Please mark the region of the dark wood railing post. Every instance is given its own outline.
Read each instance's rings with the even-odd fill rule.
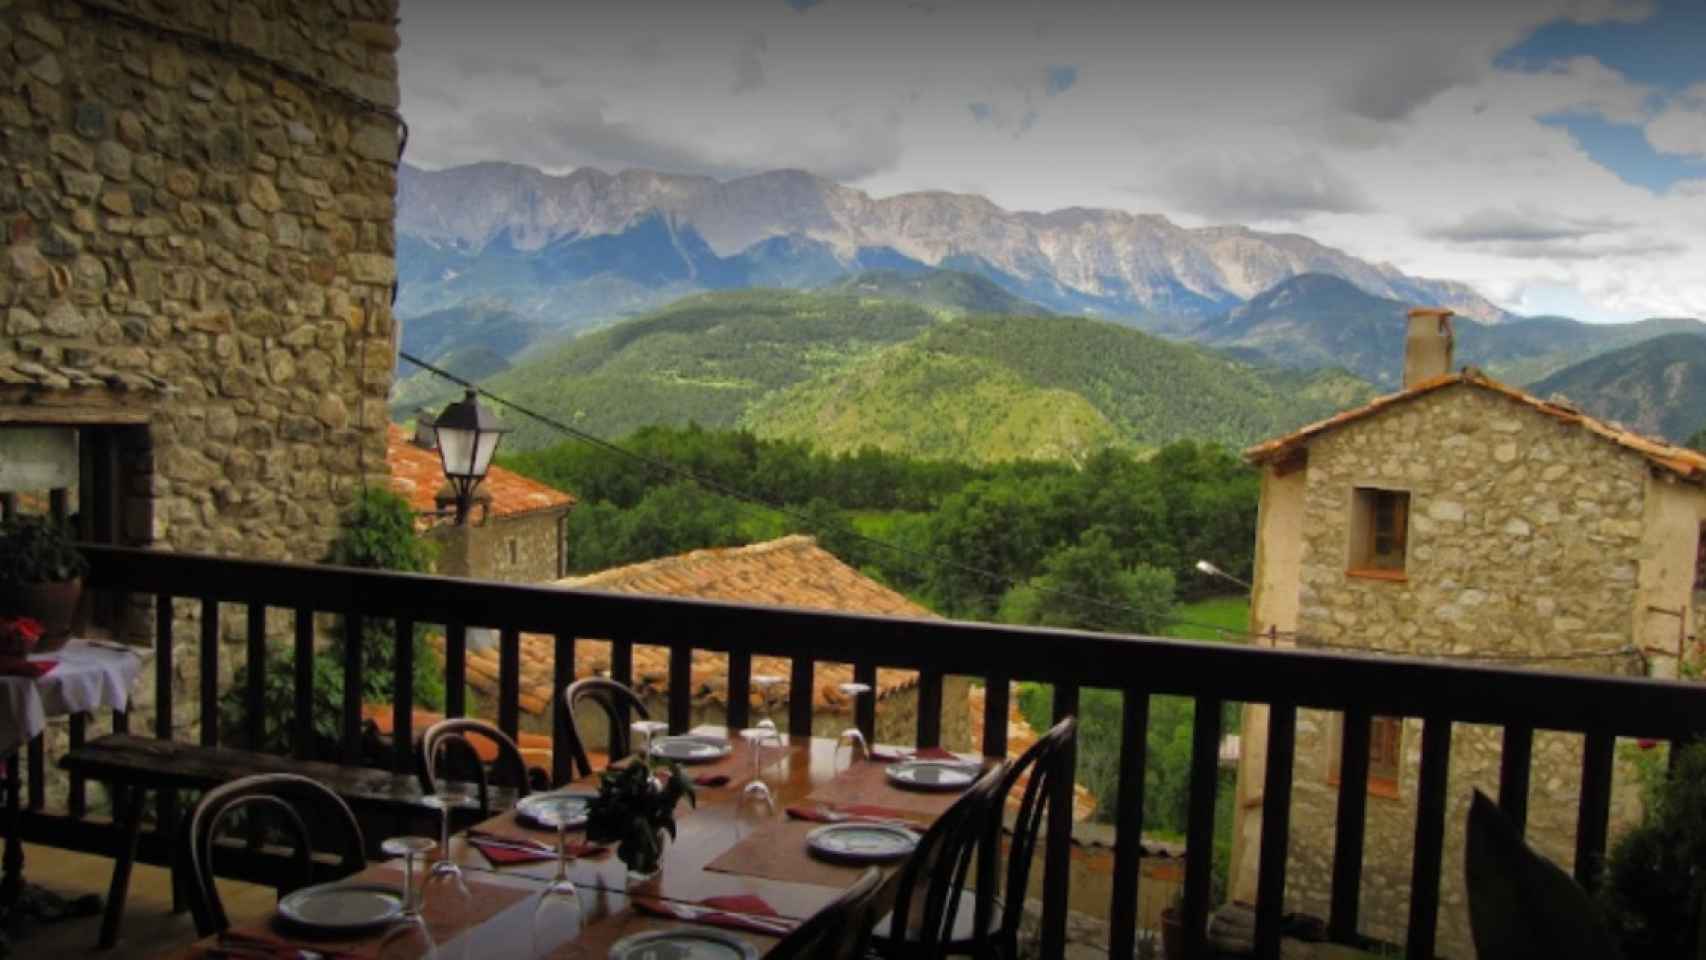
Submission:
[[[874,747],[877,743],[876,734],[876,704],[880,694],[877,683],[877,669],[874,663],[867,661],[861,661],[854,664],[854,681],[868,686],[871,692],[858,698],[854,707],[855,726],[861,730],[868,744]]]
[[[87,808],[85,778],[75,773],[70,775],[67,798],[68,814],[76,820],[85,816]],[[88,715],[84,713],[75,713],[69,719],[69,749],[74,751],[83,746],[86,739],[86,728]]]
[[[514,627],[503,627],[499,633],[498,722],[499,729],[512,739],[517,738],[519,731],[520,640],[519,630]]]
[[[1006,673],[991,674],[985,680],[982,742],[984,756],[1005,757],[1007,753],[1007,740],[1010,705],[1010,678]]]
[[[174,609],[172,596],[159,593],[156,597],[155,614],[156,658],[155,663],[156,704],[155,737],[170,741],[174,738],[174,719],[173,686],[174,674],[173,655]],[[176,792],[172,790],[159,790],[157,796],[159,829],[166,838],[175,835],[177,804]]]
[[[266,604],[252,603],[247,607],[246,654],[246,677],[244,730],[243,735],[248,749],[260,750],[265,742],[267,714],[265,698],[267,663]]]
[[[916,744],[919,748],[940,746],[943,697],[944,673],[938,669],[925,669],[920,671],[918,683]]]
[[[790,736],[809,736],[812,730],[812,722],[815,693],[815,661],[806,657],[794,657],[791,662],[788,716]]]
[[[1222,701],[1214,698],[1196,698],[1194,710],[1186,837],[1186,865],[1181,916],[1187,957],[1206,957],[1206,925],[1210,904],[1213,865],[1212,855],[1218,772]]]
[[[1040,951],[1042,957],[1061,957],[1065,952],[1069,900],[1074,790],[1076,763],[1076,738],[1065,743],[1059,763],[1067,775],[1051,779],[1044,867]],[[1053,692],[1053,718],[1057,723],[1066,717],[1078,715],[1080,690],[1076,684],[1056,683]],[[940,718],[940,677],[938,673],[936,717]],[[920,709],[922,713],[924,698],[920,696]]]
[[[1117,793],[1116,835],[1110,913],[1109,957],[1121,960],[1132,960],[1136,954],[1137,909],[1142,855],[1142,831],[1144,812],[1144,782],[1147,759],[1147,735],[1149,720],[1149,693],[1143,689],[1127,688],[1123,693],[1119,775]]]
[[[568,782],[574,778],[573,760],[566,735],[569,719],[564,695],[567,687],[574,681],[574,669],[576,641],[572,633],[558,632],[554,637],[553,662],[553,683],[551,694],[553,724],[552,753],[552,785],[557,786]]]
[[[466,645],[467,625],[460,622],[449,622],[445,628],[445,687],[446,691],[445,714],[447,718],[458,718],[466,715]]]
[[[1512,724],[1504,727],[1500,766],[1499,803],[1501,811],[1513,824],[1520,835],[1525,832],[1531,769],[1531,760],[1534,728],[1526,725]]]
[[[343,648],[344,675],[342,696],[340,737],[342,762],[347,765],[359,765],[362,760],[362,721],[361,710],[364,687],[362,647],[363,633],[363,617],[359,612],[351,610],[344,613]]]
[[[293,746],[296,759],[308,759],[314,756],[316,734],[314,686],[314,612],[307,607],[297,607],[294,611],[293,674]]]
[[[1595,732],[1586,735],[1583,745],[1582,782],[1577,826],[1574,871],[1577,882],[1590,893],[1597,889],[1604,863],[1611,802],[1615,740],[1611,734]]]
[[[730,731],[738,731],[751,727],[751,688],[752,660],[750,652],[732,649],[728,655],[729,673],[727,697],[726,721]]]
[[[415,624],[409,618],[397,618],[394,622],[394,679],[392,695],[392,769],[398,773],[409,773],[415,769],[413,718],[414,714]]]
[[[675,642],[670,647],[668,694],[668,722],[670,732],[674,734],[685,733],[692,725],[692,646],[684,642]]]
[[[1439,899],[1452,729],[1451,719],[1439,716],[1427,716],[1423,723],[1421,766],[1417,791],[1417,815],[1413,850],[1410,908],[1406,947],[1407,957],[1430,958],[1435,956]]]
[[[217,600],[203,597],[200,608],[200,645],[198,671],[199,678],[200,742],[202,746],[217,746],[219,741],[218,730],[219,695],[218,688],[219,606]]]
[[[1297,707],[1290,704],[1276,703],[1269,707],[1268,737],[1263,793],[1257,896],[1255,956],[1261,960],[1278,960],[1287,866]]]
[[[39,734],[30,740],[27,746],[28,782],[28,808],[32,811],[41,811],[45,806],[46,786],[44,736]]]
[[[1367,710],[1350,710],[1343,713],[1339,764],[1340,778],[1335,823],[1335,838],[1328,936],[1334,943],[1355,944],[1360,941],[1360,892],[1366,825],[1367,783],[1370,758],[1371,716]]]

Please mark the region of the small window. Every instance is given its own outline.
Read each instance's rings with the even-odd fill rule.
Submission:
[[[1390,798],[1399,798],[1400,790],[1404,722],[1402,717],[1376,716],[1370,720],[1367,790],[1372,795]],[[1334,714],[1330,728],[1328,764],[1328,784],[1337,785],[1340,779],[1343,721],[1342,715]]]
[[[1356,488],[1353,493],[1349,569],[1354,573],[1382,576],[1402,576],[1406,568],[1407,537],[1410,495],[1407,491],[1396,491],[1371,488]]]
[[[518,563],[518,541],[514,538],[509,538],[508,543],[509,564],[514,565]]]
[[[1706,523],[1701,523],[1697,539],[1697,548],[1696,565],[1694,581],[1694,590],[1699,591],[1706,590]]]

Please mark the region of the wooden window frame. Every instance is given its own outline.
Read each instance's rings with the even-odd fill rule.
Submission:
[[[1367,791],[1369,795],[1392,800],[1401,800],[1401,786],[1403,771],[1403,745],[1405,721],[1403,717],[1378,715],[1370,718],[1369,757]],[[1341,780],[1339,768],[1343,734],[1343,716],[1334,714],[1328,746],[1327,785],[1337,787]],[[1389,758],[1377,754],[1383,742],[1390,744],[1389,749],[1380,753],[1389,754]]]
[[[1412,494],[1407,490],[1367,486],[1352,487],[1349,512],[1347,574],[1355,577],[1400,582],[1406,581]],[[1396,557],[1396,566],[1392,565],[1391,557]],[[1389,541],[1382,547],[1382,539]]]

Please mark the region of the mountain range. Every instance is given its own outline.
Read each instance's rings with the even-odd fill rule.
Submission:
[[[1510,317],[1463,283],[1409,276],[1389,264],[1370,263],[1301,235],[1259,232],[1241,226],[1183,227],[1159,215],[1086,208],[1038,212],[1009,211],[978,195],[923,191],[881,198],[799,171],[782,170],[726,181],[637,170],[611,174],[586,167],[560,177],[515,164],[481,163],[432,172],[404,164],[399,174],[397,229],[401,316],[416,316],[474,301],[503,301],[509,309],[557,329],[575,329],[628,316],[695,292],[752,287],[813,288],[869,270],[918,272],[939,267],[984,277],[1009,293],[1055,312],[1090,315],[1161,328],[1222,313],[1303,272],[1336,275],[1371,295],[1446,308],[1492,324]]]

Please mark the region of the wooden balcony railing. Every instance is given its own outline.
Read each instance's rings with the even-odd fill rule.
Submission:
[[[1201,955],[1209,903],[1221,708],[1227,700],[1266,704],[1271,708],[1258,878],[1257,956],[1276,957],[1283,904],[1297,710],[1315,707],[1344,715],[1329,926],[1333,939],[1350,942],[1357,935],[1370,718],[1377,715],[1422,718],[1423,732],[1406,955],[1434,956],[1452,723],[1488,724],[1503,728],[1500,802],[1522,820],[1535,730],[1556,730],[1586,735],[1577,834],[1578,872],[1600,859],[1606,842],[1615,736],[1677,740],[1706,730],[1706,690],[1683,683],[956,622],[917,620],[507,585],[424,576],[91,547],[95,587],[155,597],[157,736],[172,737],[174,599],[200,602],[200,738],[207,745],[221,742],[218,705],[219,604],[247,605],[247,735],[266,722],[293,724],[303,745],[311,732],[311,660],[316,614],[339,614],[352,640],[366,617],[395,621],[401,658],[396,675],[409,678],[408,641],[416,624],[437,625],[447,635],[447,713],[464,713],[463,654],[468,627],[494,627],[500,638],[498,725],[513,734],[517,730],[521,632],[554,635],[558,687],[573,676],[576,637],[609,639],[614,679],[631,682],[633,644],[655,644],[670,649],[668,722],[678,731],[690,724],[690,657],[695,648],[729,655],[729,725],[745,726],[753,654],[791,657],[796,684],[808,684],[815,661],[849,663],[869,683],[880,666],[920,671],[917,743],[937,743],[944,676],[970,676],[987,682],[983,738],[987,753],[1005,751],[1009,680],[1053,683],[1056,715],[1071,714],[1086,686],[1125,693],[1108,950],[1115,958],[1134,956],[1146,726],[1151,695],[1180,695],[1196,699],[1182,917],[1192,956]],[[1060,782],[1044,859],[1043,956],[1059,957],[1064,949],[1068,896],[1071,783]],[[262,706],[266,610],[294,611],[295,712],[290,718],[266,717]],[[361,644],[346,643],[341,748],[352,760],[360,753]],[[409,688],[394,690],[395,769],[407,770],[413,702]],[[31,762],[29,836],[67,838],[41,807],[39,747]],[[810,730],[812,697],[792,696],[788,715],[794,730]],[[871,737],[877,709],[864,700],[856,722]],[[81,785],[73,785],[69,817],[82,817]],[[559,778],[570,769],[560,742],[552,760]],[[161,823],[172,823],[168,800]]]

